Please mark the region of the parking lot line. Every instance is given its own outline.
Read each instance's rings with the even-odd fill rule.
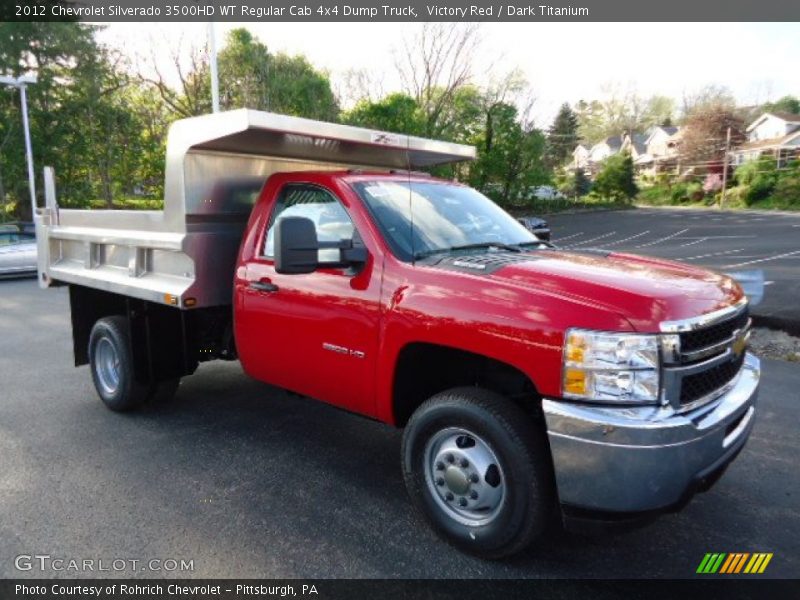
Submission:
[[[687,228],[672,234],[648,243],[636,246],[636,248],[642,248],[652,246],[668,240],[678,236],[690,230]]]
[[[795,251],[772,256],[753,260],[727,266],[723,268],[735,268],[748,265],[753,264],[775,260],[782,258],[796,255],[800,254],[800,250]]]
[[[573,247],[593,242],[602,239],[609,237],[617,233],[613,231],[608,233],[586,240],[581,241],[571,245],[570,247]]]
[[[727,255],[737,253],[742,251],[745,249],[734,249],[736,250],[731,250],[712,253],[688,257],[684,257],[679,260],[692,260],[710,257]]]
[[[620,240],[612,241],[604,245],[604,247],[620,244],[640,237],[650,233],[650,229],[645,231]]]
[[[561,242],[583,235],[583,232],[579,232],[562,238],[558,238],[558,241]]]
[[[684,247],[689,246],[700,243],[705,241],[709,238],[707,237],[702,237],[693,241],[683,244],[680,245],[680,247]]]

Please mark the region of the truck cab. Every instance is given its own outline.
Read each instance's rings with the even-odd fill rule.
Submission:
[[[540,239],[482,194],[457,182],[435,178],[410,169],[472,158],[473,148],[250,111],[180,121],[169,136],[166,209],[162,215],[99,215],[58,210],[53,191],[38,219],[42,285],[69,285],[76,364],[89,363],[99,396],[113,410],[129,410],[174,393],[179,380],[207,359],[239,360],[249,376],[403,429],[402,470],[410,498],[423,517],[444,538],[465,551],[493,559],[518,552],[536,540],[554,516],[570,527],[599,521],[624,522],[679,508],[697,491],[709,488],[742,449],[753,426],[760,372],[758,360],[746,351],[749,323],[747,301],[740,287],[727,276],[673,262],[592,249],[564,251]]]

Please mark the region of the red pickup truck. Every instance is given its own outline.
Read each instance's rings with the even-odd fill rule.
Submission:
[[[247,189],[260,190],[242,232],[231,234],[239,250],[229,258],[207,251],[194,262],[233,276],[232,305],[198,306],[191,287],[157,297],[138,290],[162,281],[168,255],[131,256],[124,275],[113,270],[112,252],[88,249],[88,264],[69,263],[72,240],[85,241],[87,227],[55,222],[46,209],[37,218],[47,246],[42,281],[70,283],[76,364],[89,362],[98,394],[112,410],[126,410],[175,391],[178,379],[209,358],[237,358],[251,377],[403,428],[402,469],[410,497],[425,519],[447,540],[466,551],[486,557],[506,556],[527,547],[557,514],[569,527],[593,520],[620,522],[679,508],[697,491],[710,487],[742,448],[751,431],[759,380],[759,361],[745,351],[749,325],[746,299],[737,283],[723,275],[672,262],[592,249],[563,251],[541,240],[480,193],[464,185],[406,171],[360,169],[279,171]],[[87,243],[136,246],[138,237],[121,228]],[[186,231],[197,235],[223,226],[224,219],[188,217]],[[104,284],[116,276],[141,278],[128,292]],[[169,253],[169,238],[148,239],[149,248],[158,242]]]

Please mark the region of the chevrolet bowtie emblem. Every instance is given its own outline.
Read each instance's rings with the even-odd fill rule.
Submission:
[[[733,337],[732,352],[737,358],[740,357],[745,350],[747,345],[747,336],[745,331],[741,330],[735,330]]]

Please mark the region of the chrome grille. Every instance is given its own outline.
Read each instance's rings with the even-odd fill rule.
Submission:
[[[682,378],[680,393],[680,405],[686,405],[710,395],[717,390],[724,388],[738,373],[744,361],[744,352],[739,357],[723,363],[704,371],[691,375]]]
[[[747,327],[749,320],[749,312],[746,306],[741,312],[729,320],[697,330],[684,332],[680,333],[681,353],[687,353],[703,349],[714,346],[731,338],[736,330],[743,329]]]
[[[740,303],[722,314],[715,315],[713,322],[687,322],[686,326],[681,322],[671,322],[662,325],[662,330],[670,330],[678,334],[680,342],[679,355],[672,364],[666,364],[663,371],[664,377],[663,400],[677,409],[687,410],[700,406],[715,399],[727,390],[738,375],[744,363],[745,352],[738,344],[742,335],[747,336],[750,322],[746,304]]]

